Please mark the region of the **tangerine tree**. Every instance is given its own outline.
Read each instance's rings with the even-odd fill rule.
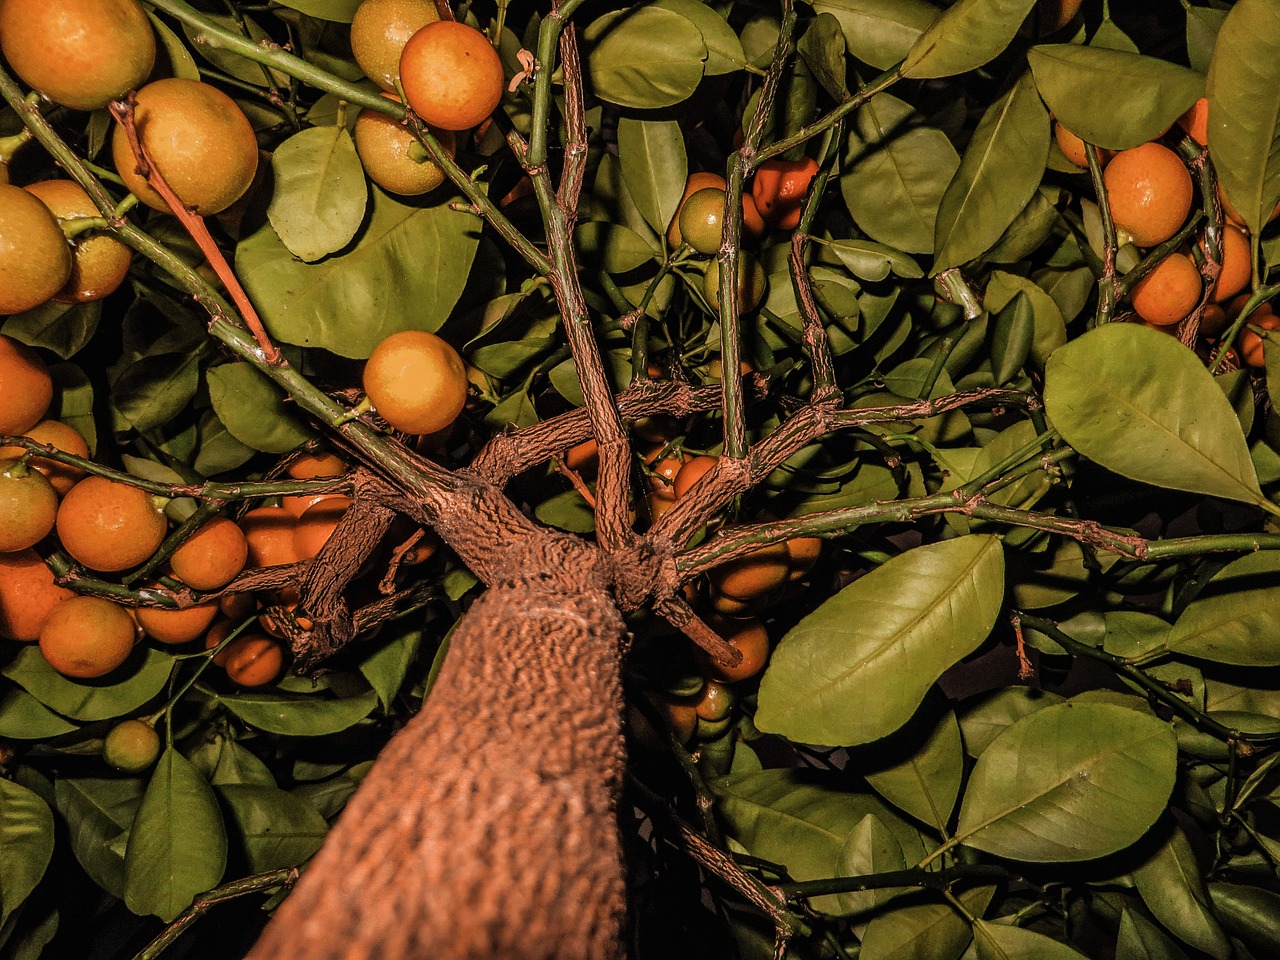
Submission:
[[[406,0],[284,0],[270,5],[6,0],[0,7],[0,480],[0,952],[15,958],[103,954],[151,960],[182,938],[193,955],[310,958],[922,957],[1271,957],[1280,949],[1280,751],[1280,349],[1273,349],[1280,238],[1280,12],[1273,0],[1148,5],[1010,0],[816,0],[805,3],[435,4]]]

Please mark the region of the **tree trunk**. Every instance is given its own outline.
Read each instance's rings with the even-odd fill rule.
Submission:
[[[385,748],[307,871],[250,954],[250,960],[489,960],[608,960],[616,956],[626,896],[615,812],[623,767],[620,667],[625,628],[614,603],[599,583],[566,584],[566,570],[492,586],[471,608],[452,636],[450,650],[423,709]]]

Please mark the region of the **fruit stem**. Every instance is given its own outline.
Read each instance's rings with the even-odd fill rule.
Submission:
[[[1098,148],[1093,144],[1085,142],[1085,147],[1088,166],[1100,213],[1104,241],[1103,264],[1103,273],[1098,282],[1099,296],[1094,322],[1095,326],[1111,322],[1116,305],[1121,295],[1116,279],[1116,260],[1118,245],[1116,228],[1110,209]]]
[[[0,138],[0,165],[8,164],[19,149],[25,144],[32,139],[31,131],[24,127],[21,131],[10,136]]]

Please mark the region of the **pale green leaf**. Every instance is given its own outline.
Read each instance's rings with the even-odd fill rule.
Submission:
[[[979,919],[973,924],[973,934],[978,960],[1084,960],[1084,955],[1062,943],[1037,932],[1008,924],[996,923]]]
[[[901,71],[904,78],[927,79],[951,76],[975,70],[996,57],[1008,46],[1034,4],[1036,0],[959,0],[941,13],[915,42],[904,60]]]
[[[351,136],[344,127],[325,126],[303,129],[278,146],[272,156],[274,187],[267,214],[280,239],[291,252],[304,261],[313,262],[343,248],[354,238],[364,217],[369,194],[364,173]]]
[[[34,792],[10,780],[0,779],[0,924],[4,923],[25,900],[43,876],[54,850],[54,820],[46,802]]]
[[[832,14],[840,22],[850,53],[877,70],[887,70],[903,59],[919,37],[939,15],[939,8],[925,0],[818,0],[813,5],[816,12]]]
[[[671,106],[684,100],[695,90],[703,75],[703,64],[708,58],[708,48],[702,33],[692,21],[668,9],[644,7],[623,12],[606,14],[590,24],[583,33],[587,48],[586,71],[589,88],[603,100],[625,107],[649,109]]]
[[[1270,550],[1249,554],[1232,562],[1216,574],[1202,593],[1184,610],[1166,636],[1167,649],[1180,655],[1215,662],[1246,666],[1280,666],[1280,551]]]
[[[625,117],[619,121],[617,130],[618,150],[624,181],[632,198],[650,226],[659,234],[665,233],[679,206],[687,177],[687,161],[683,136],[676,120],[642,120]]]
[[[868,783],[886,800],[942,833],[946,832],[959,791],[964,765],[964,752],[960,729],[953,712],[948,711],[914,750],[893,765],[864,773]]]
[[[1218,960],[1225,960],[1232,955],[1231,945],[1213,913],[1196,856],[1186,836],[1176,824],[1170,823],[1167,839],[1141,864],[1132,871],[1135,886],[1146,905],[1159,922],[1182,941]]]

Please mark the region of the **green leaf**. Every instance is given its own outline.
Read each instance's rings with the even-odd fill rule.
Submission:
[[[892,832],[909,860],[919,859],[924,848],[919,834],[872,795],[833,789],[825,784],[829,781],[813,772],[775,769],[739,776],[720,778],[711,784],[717,798],[717,808],[729,833],[753,855],[785,865],[791,877],[799,882],[835,876],[846,842],[865,817],[873,814]],[[845,909],[837,897],[821,897],[810,901],[817,909],[832,912]]]
[[[841,25],[849,51],[859,59],[878,70],[887,70],[905,57],[919,37],[939,15],[939,8],[924,0],[818,0],[813,5],[816,12],[834,15]]]
[[[626,273],[658,259],[659,253],[648,240],[623,225],[597,221],[581,223],[575,230],[574,237],[583,264],[614,274]],[[560,342],[558,337],[546,337],[549,346],[558,346]],[[493,347],[510,347],[510,344],[494,344]]]
[[[1258,957],[1275,956],[1280,949],[1280,933],[1275,922],[1280,913],[1280,896],[1272,891],[1242,884],[1216,882],[1208,884],[1208,892],[1217,915],[1228,932],[1239,939]]]
[[[37,699],[20,688],[12,688],[0,693],[0,737],[15,739],[49,739],[76,730],[76,726],[49,710]]]
[[[96,333],[102,312],[101,301],[78,304],[61,303],[51,300],[28,311],[10,316],[0,324],[0,332],[30,346],[49,349],[65,360],[80,351]]]
[[[1231,8],[1219,32],[1208,74],[1207,95],[1209,100],[1208,143],[1222,187],[1254,235],[1260,231],[1280,199],[1280,9],[1273,0],[1241,0]]]
[[[1140,482],[1246,502],[1274,509],[1261,493],[1244,438],[1231,405],[1197,357],[1173,337],[1138,324],[1112,323],[1095,329],[1055,351],[1046,367],[1045,409],[1053,425],[1074,449],[1107,469]]]
[[[1004,563],[999,539],[983,535],[953,539],[908,550],[849,585],[804,619],[781,640],[761,681],[756,726],[803,743],[842,745],[864,744],[893,732],[914,713],[929,688],[946,669],[978,647],[993,627],[1003,599]]]
[[[246,747],[223,735],[217,735],[201,744],[189,753],[188,758],[204,778],[215,787],[234,784],[251,784],[275,786],[276,780],[264,763]]]
[[[982,696],[965,704],[958,716],[966,750],[972,756],[979,756],[995,738],[1016,721],[1046,707],[1064,702],[1062,697],[1056,694],[1023,686],[1011,686]]]
[[[1025,364],[1034,340],[1035,324],[1034,306],[1025,291],[1019,290],[1012,299],[995,317],[991,325],[991,356],[992,382],[997,385],[1006,383],[1017,375]]]
[[[371,760],[343,770],[340,774],[321,781],[298,784],[290,792],[309,804],[328,820],[336,817],[373,764]]]
[[[295,406],[289,402],[283,391],[248,362],[232,362],[211,368],[207,374],[210,399],[217,417],[236,440],[256,450],[271,453],[288,452],[310,439],[312,432],[297,415]]]
[[[110,401],[113,409],[125,422],[121,429],[127,425],[141,432],[146,432],[168,423],[184,411],[193,399],[199,386],[199,363],[204,353],[203,349],[192,349],[182,352],[156,352],[115,368],[111,380]]]
[[[721,75],[742,69],[747,63],[740,39],[733,29],[713,7],[698,0],[657,0],[649,6],[674,12],[693,22],[700,32],[707,48],[707,58],[703,69],[707,76]]]
[[[1119,50],[1071,44],[1052,44],[1033,47],[1027,54],[1041,96],[1058,121],[1082,139],[1113,150],[1127,149],[1158,137],[1205,92],[1203,75],[1165,60]]]
[[[1193,70],[1203,73],[1208,73],[1217,37],[1228,11],[1214,8],[1187,4],[1184,8],[1186,15],[1186,37],[1188,61]]]
[[[912,46],[903,63],[901,73],[906,78],[927,79],[951,76],[975,70],[996,57],[1008,46],[1036,0],[959,0],[937,17]]]
[[[203,476],[210,477],[229,471],[241,466],[254,456],[257,451],[236,439],[213,411],[207,411],[201,418],[198,429],[199,443],[198,451],[193,467]]]
[[[1116,945],[1116,960],[1187,960],[1186,955],[1170,937],[1157,925],[1146,919],[1141,912],[1127,908],[1122,911]]]
[[[266,731],[291,736],[324,736],[344,730],[366,717],[377,704],[377,693],[371,689],[357,696],[340,699],[328,699],[317,696],[300,696],[277,692],[245,693],[221,698],[221,702],[238,717],[253,726]]]
[[[187,759],[170,746],[158,761],[144,795],[130,834],[125,859],[125,902],[131,911],[140,915],[152,914],[169,923],[190,904],[196,895],[214,887],[222,878],[226,863],[228,839],[213,790]]]
[[[281,241],[295,256],[312,263],[345,247],[355,236],[364,217],[368,195],[363,169],[351,136],[344,127],[322,126],[303,130],[283,142],[273,153],[274,188],[267,214]]]
[[[186,46],[176,34],[160,19],[151,11],[146,12],[159,42],[158,46],[163,58],[167,57],[170,73],[163,74],[197,81],[201,79],[198,67]]]
[[[973,938],[969,922],[957,909],[947,903],[929,902],[882,912],[870,921],[863,936],[859,960],[958,960]],[[979,916],[991,901],[996,888],[989,886],[981,886],[964,890],[956,898],[970,915]]]
[[[51,858],[54,846],[54,821],[48,806],[40,796],[25,787],[5,779],[0,779],[0,924],[4,923],[25,900],[42,878]]]
[[[687,177],[687,162],[683,136],[678,122],[673,120],[639,120],[624,116],[619,122],[617,130],[618,150],[624,180],[631,196],[647,222],[658,233],[665,233],[679,205]]]
[[[70,845],[76,858],[94,883],[113,896],[123,898],[125,890],[125,859],[127,839],[143,794],[143,784],[139,778],[58,777],[54,783],[55,804],[61,816],[67,822]]]
[[[869,784],[882,796],[896,806],[945,834],[959,791],[964,765],[964,753],[959,725],[953,712],[948,711],[915,750],[892,766],[864,773]]]
[[[92,454],[97,448],[97,437],[94,413],[94,388],[87,376],[81,368],[71,363],[55,363],[48,368],[54,384],[55,394],[53,404],[47,414],[49,418],[61,420],[76,429],[86,441]]]
[[[266,86],[266,75],[262,66],[247,59],[237,51],[227,48],[216,33],[207,32],[202,28],[183,24],[183,30],[191,44],[201,57],[223,72],[243,82],[260,88]],[[265,31],[254,19],[243,17],[244,29],[234,16],[204,13],[203,17],[236,36],[241,36],[246,32],[255,43],[273,42]],[[290,81],[289,77],[277,70],[270,70],[273,84],[288,89]],[[277,122],[279,114],[273,114]]]
[[[1060,862],[1092,859],[1125,848],[1146,832],[1165,808],[1176,776],[1177,744],[1169,724],[1125,707],[1108,704],[1067,702],[1039,710],[1010,725],[979,757],[966,790],[955,835],[959,842],[994,855],[1018,860]]]
[[[939,206],[935,228],[935,261],[931,273],[971,261],[994,245],[1036,193],[1049,152],[1050,132],[1049,116],[1036,90],[1032,75],[1026,71],[1005,95],[993,102],[981,119]]]
[[[1034,323],[1034,332],[1031,346],[1030,355],[1037,365],[1043,366],[1051,354],[1067,341],[1065,322],[1056,302],[1040,287],[1033,281],[1009,272],[996,270],[991,274],[986,293],[986,307],[994,313],[999,313],[1018,294],[1024,294],[1030,302]]]
[[[906,279],[922,278],[924,273],[914,259],[891,247],[871,241],[847,239],[829,241],[824,248],[835,256],[852,274],[860,279],[873,282],[885,279],[891,272]]]
[[[328,831],[328,824],[316,809],[301,799],[274,786],[251,784],[233,784],[220,787],[218,792],[226,802],[243,846],[250,870],[259,873],[300,864],[318,850]]]
[[[1148,859],[1131,872],[1139,894],[1156,919],[1179,939],[1218,960],[1225,960],[1232,955],[1230,942],[1215,918],[1195,854],[1182,830],[1173,822],[1163,844],[1154,851]]]
[[[595,512],[576,490],[568,490],[555,495],[537,505],[534,516],[541,522],[572,533],[584,534],[593,532],[595,528]]]
[[[1168,650],[1181,656],[1243,666],[1280,666],[1280,551],[1271,550],[1249,554],[1229,564],[1216,574],[1196,600],[1187,606],[1169,632],[1165,644]]]
[[[59,913],[57,907],[50,907],[41,915],[32,916],[24,913],[21,926],[12,928],[14,935],[5,945],[5,960],[38,960],[45,955],[44,950],[56,934],[59,926]],[[9,933],[7,929],[0,932],[0,940]]]
[[[671,106],[686,99],[699,84],[709,52],[700,30],[692,21],[670,10],[652,7],[644,7],[627,11],[607,14],[591,23],[584,32],[587,49],[587,80],[593,92],[603,100],[625,107],[652,109]]]
[[[47,707],[59,714],[78,721],[95,721],[120,717],[132,712],[156,696],[168,681],[174,662],[172,657],[150,648],[138,648],[122,666],[101,680],[84,682],[65,677],[51,668],[35,645],[22,648],[10,663],[0,669],[0,673],[12,680]]]
[[[877,816],[868,813],[848,835],[840,851],[836,867],[836,876],[863,876],[904,870],[906,866],[901,847],[893,834]],[[869,910],[897,895],[902,889],[883,888],[840,894],[842,912],[855,913]]]
[[[845,204],[859,227],[873,239],[908,253],[932,253],[936,218],[942,198],[959,165],[959,157],[944,132],[928,127],[904,127],[906,104],[882,92],[858,111],[858,120],[868,146],[840,182]]]
[[[417,629],[403,630],[388,642],[383,643],[360,663],[359,670],[376,692],[380,703],[384,709],[389,709],[415,659],[422,640],[422,632]]]
[[[978,960],[1084,960],[1084,956],[1066,945],[1034,931],[1015,926],[978,919],[973,923],[973,936]]]
[[[838,101],[848,96],[846,80],[846,46],[840,22],[832,15],[820,12],[796,45],[797,50],[811,72],[830,96]]]
[[[282,5],[319,19],[344,23],[351,23],[362,0],[279,0]]]
[[[474,258],[480,232],[479,220],[470,214],[452,211],[447,204],[421,205],[394,199],[371,186],[372,211],[351,247],[314,265],[297,260],[267,223],[241,241],[236,250],[236,271],[261,313],[270,334],[281,341],[302,346],[318,346],[345,357],[366,358],[376,344],[392,333],[409,329],[436,330],[443,324],[461,295]]]

